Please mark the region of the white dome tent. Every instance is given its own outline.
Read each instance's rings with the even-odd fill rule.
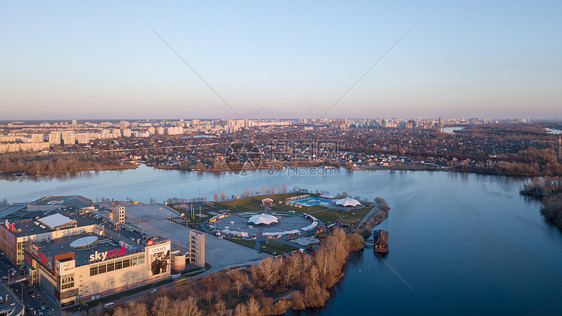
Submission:
[[[360,206],[361,204],[358,200],[351,198],[347,197],[347,198],[340,199],[335,201],[335,204],[339,206],[350,207]]]
[[[257,225],[263,224],[264,225],[269,225],[273,223],[277,223],[278,222],[278,218],[272,215],[261,213],[263,214],[255,215],[249,218],[248,222]]]

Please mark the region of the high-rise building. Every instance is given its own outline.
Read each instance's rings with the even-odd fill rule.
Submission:
[[[50,132],[48,136],[48,140],[49,144],[53,145],[57,145],[61,143],[61,133],[59,132]]]
[[[126,121],[120,121],[120,129],[125,129],[129,127],[130,126],[130,122]]]
[[[117,223],[125,223],[125,206],[123,205],[115,205],[112,211],[112,219]]]
[[[65,146],[66,145],[74,145],[76,141],[76,136],[74,132],[70,131],[66,131],[62,133],[62,140]]]
[[[201,232],[194,230],[189,231],[190,249],[190,253],[189,255],[190,263],[200,267],[205,267],[205,234]]]
[[[32,134],[31,137],[31,141],[32,143],[36,143],[43,142],[44,140],[44,134]]]

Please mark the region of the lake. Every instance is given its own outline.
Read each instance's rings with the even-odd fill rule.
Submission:
[[[344,170],[330,170],[328,174],[311,176],[309,172],[301,172],[301,176],[273,175],[263,170],[249,176],[157,170],[142,166],[135,170],[84,173],[76,176],[59,179],[0,181],[0,199],[6,198],[9,202],[30,201],[47,195],[66,194],[78,194],[95,200],[102,197],[120,199],[129,198],[147,203],[152,196],[161,202],[171,197],[191,198],[206,195],[211,201],[214,193],[241,194],[243,190],[276,187],[284,184],[290,189],[296,186],[313,190],[324,190],[333,194],[344,192],[371,200],[379,196],[387,200],[391,208],[388,218],[378,227],[389,231],[389,254],[382,259],[374,255],[372,249],[367,249],[351,258],[345,270],[345,277],[335,289],[326,308],[290,314],[334,315],[351,314],[558,314],[562,309],[562,233],[555,227],[546,223],[539,211],[541,205],[518,194],[524,180],[516,178],[442,172],[381,171],[350,173]]]

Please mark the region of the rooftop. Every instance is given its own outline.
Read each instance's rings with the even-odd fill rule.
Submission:
[[[53,240],[36,243],[41,253],[47,257],[51,263],[55,256],[72,252],[75,252],[75,265],[78,266],[86,265],[92,263],[90,260],[90,255],[97,253],[104,253],[108,251],[117,250],[125,244],[127,245],[127,254],[133,253],[135,249],[142,249],[144,246],[134,241],[123,238],[119,238],[116,236],[101,236],[91,233],[84,233],[76,235],[64,237]],[[94,239],[99,238],[96,243],[90,244],[90,247],[79,249],[73,248],[71,245],[86,239]]]
[[[34,235],[46,233],[65,226],[65,224],[73,226],[72,221],[75,221],[77,227],[81,227],[96,224],[103,225],[104,221],[100,218],[85,212],[80,212],[80,209],[75,207],[70,207],[48,212],[33,212],[35,216],[25,216],[25,214],[20,218],[11,218],[9,222],[14,223],[15,230],[14,234],[18,237]]]
[[[77,195],[66,195],[62,196],[52,196],[44,197],[29,204],[30,205],[52,205],[67,206],[86,207],[90,205],[92,201],[84,197]]]
[[[64,226],[68,226],[69,224],[73,224],[75,221],[59,213],[55,213],[39,219],[38,220],[38,221],[53,230],[60,227]]]
[[[26,205],[22,204],[19,204],[15,205],[4,205],[0,206],[0,218],[4,218],[8,216],[25,208],[26,208]]]

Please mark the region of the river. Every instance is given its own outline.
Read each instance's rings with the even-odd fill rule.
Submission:
[[[360,314],[556,314],[562,310],[562,233],[543,219],[539,211],[541,205],[518,194],[524,180],[516,178],[442,172],[383,171],[347,172],[343,170],[323,170],[328,174],[299,176],[273,175],[263,170],[249,176],[157,170],[142,166],[135,170],[84,173],[77,176],[58,179],[0,181],[0,199],[6,198],[9,202],[30,201],[46,195],[65,194],[79,194],[95,200],[102,197],[148,202],[151,196],[162,202],[170,197],[190,198],[205,195],[211,200],[215,192],[224,192],[228,195],[242,193],[244,189],[256,189],[274,187],[284,184],[290,189],[296,186],[313,190],[324,190],[334,194],[345,191],[352,195],[371,200],[378,196],[387,200],[391,208],[389,216],[379,227],[388,230],[390,251],[386,257],[380,259],[369,249],[352,257],[345,269],[345,277],[335,289],[326,307],[319,310],[309,310],[293,314],[320,314],[325,315]]]

